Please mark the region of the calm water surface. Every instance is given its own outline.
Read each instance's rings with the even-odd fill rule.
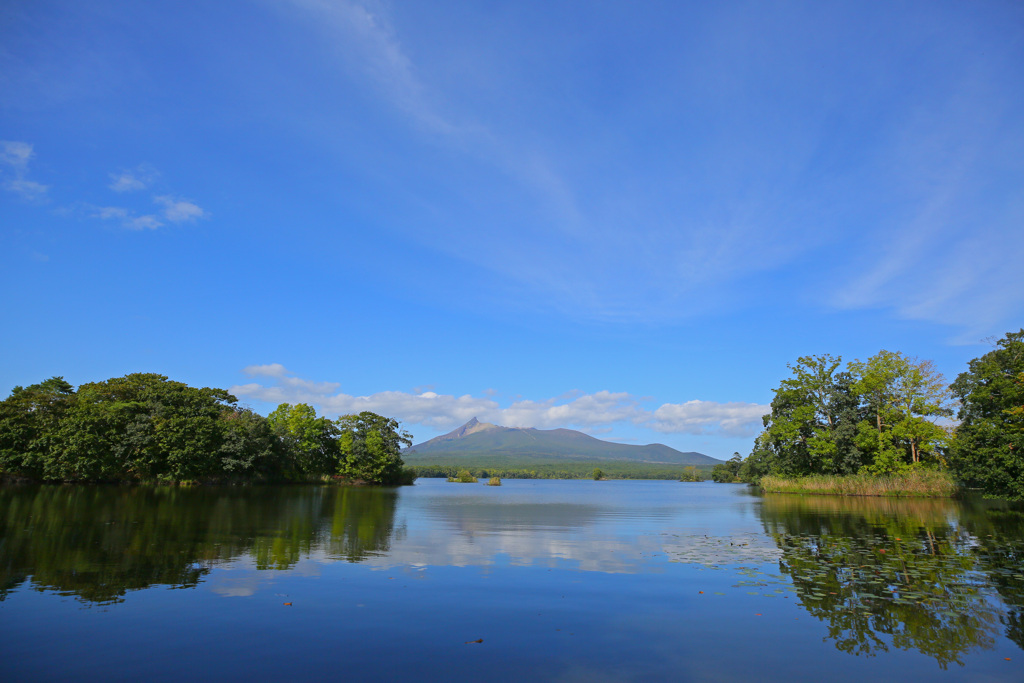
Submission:
[[[397,490],[289,487],[201,488],[18,487],[0,490],[0,679],[5,680],[452,680],[657,681],[840,680],[1024,680],[1024,511],[997,503],[751,495],[745,486],[648,481],[516,481],[492,487],[427,479]]]

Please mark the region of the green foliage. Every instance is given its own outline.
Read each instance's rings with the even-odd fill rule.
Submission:
[[[771,414],[765,417],[765,432],[757,447],[761,451],[751,466],[766,465],[769,471],[790,476],[797,476],[813,473],[845,474],[857,471],[864,463],[863,455],[855,443],[856,425],[860,417],[857,397],[852,387],[853,379],[848,372],[836,372],[842,359],[825,355],[800,357],[790,368],[793,376],[781,382],[771,405]]]
[[[319,477],[334,474],[337,469],[340,455],[339,448],[338,429],[332,421],[324,417],[318,417],[314,408],[306,404],[291,405],[286,403],[278,406],[267,418],[271,428],[282,444],[284,450],[288,455],[285,465],[286,475],[293,479],[302,479]]]
[[[248,409],[236,409],[222,413],[223,440],[220,451],[220,466],[224,473],[230,477],[240,477],[255,476],[262,479],[273,480],[283,479],[287,465],[288,455],[286,446],[274,431],[268,419]]]
[[[457,483],[475,483],[479,480],[468,471],[464,469],[459,471],[456,475],[447,477],[447,481]]]
[[[599,468],[594,468],[592,475],[593,480],[598,481],[605,479],[605,475],[603,471]]]
[[[1008,334],[996,343],[997,348],[970,362],[967,371],[959,375],[951,388],[960,402],[959,420],[950,454],[950,468],[969,486],[981,488],[988,495],[1024,500],[1024,329]]]
[[[488,486],[501,486],[501,480],[500,478],[495,476],[490,478],[487,483]]]
[[[931,361],[922,361],[904,356],[900,353],[883,350],[865,362],[856,361],[849,364],[850,370],[858,379],[853,388],[863,400],[874,425],[874,431],[870,432],[860,425],[858,436],[860,445],[875,457],[866,470],[875,474],[887,474],[906,470],[906,466],[924,462],[944,465],[943,454],[948,437],[947,432],[932,420],[952,416],[951,395],[942,374],[937,371]]]
[[[399,429],[399,422],[391,418],[386,418],[368,411],[364,411],[356,415],[341,416],[335,423],[340,433],[339,443],[340,455],[338,473],[350,479],[389,485],[399,484],[409,474],[404,469],[400,453],[403,445],[412,445],[411,435]]]
[[[907,472],[910,468],[943,466],[948,433],[936,420],[951,415],[951,397],[943,378],[930,361],[922,361],[884,350],[864,362],[849,362],[844,372],[838,372],[841,359],[826,355],[801,357],[791,368],[792,376],[781,383],[771,404],[771,413],[764,418],[765,430],[758,438],[751,454],[739,468],[738,479],[754,482],[768,474],[790,478],[811,475],[846,475],[861,472],[880,476]]]
[[[190,387],[157,374],[136,373],[74,388],[58,376],[27,388],[17,387],[0,405],[0,475],[44,481],[150,481],[183,482],[241,480],[321,481],[337,474],[371,483],[395,484],[412,483],[417,473],[403,465],[399,452],[402,445],[412,442],[408,434],[398,431],[398,422],[370,413],[343,417],[336,423],[317,415],[312,406],[282,404],[266,418],[235,406],[236,399],[223,389]]]
[[[704,477],[700,471],[694,466],[685,466],[679,480],[682,482],[699,482],[704,481]]]
[[[54,440],[61,420],[74,400],[74,388],[60,377],[54,377],[26,388],[16,386],[9,397],[0,403],[0,471],[36,479],[42,479],[51,453],[55,447]]]
[[[712,468],[711,479],[717,483],[731,483],[740,482],[740,472],[743,462],[741,455],[735,451],[733,455],[727,462],[716,465]]]
[[[62,409],[58,419],[39,422],[34,410],[20,416],[36,424],[46,435],[46,451],[33,453],[39,467],[19,471],[5,462],[5,470],[46,480],[81,481],[109,481],[125,479],[188,480],[208,476],[217,470],[217,462],[211,455],[219,452],[223,442],[221,418],[236,400],[224,390],[207,388],[197,389],[156,374],[138,373],[82,386],[75,394],[62,387]],[[18,397],[17,389],[8,402]]]

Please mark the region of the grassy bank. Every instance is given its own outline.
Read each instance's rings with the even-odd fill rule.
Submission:
[[[905,474],[886,476],[859,475],[841,476],[818,475],[796,478],[785,478],[771,475],[763,477],[759,485],[768,493],[790,493],[857,496],[952,497],[958,488],[951,476],[947,473],[927,470],[919,470]]]

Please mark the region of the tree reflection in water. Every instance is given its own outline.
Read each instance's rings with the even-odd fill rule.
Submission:
[[[828,636],[840,651],[867,656],[893,648],[918,651],[935,659],[944,670],[950,663],[963,664],[961,657],[973,649],[991,649],[1001,624],[1009,638],[1020,644],[1021,607],[1024,595],[1021,578],[1022,514],[994,504],[964,505],[954,501],[769,495],[762,503],[762,521],[783,554],[779,568],[790,576],[804,609],[828,625]]]
[[[42,486],[0,488],[0,540],[0,600],[27,580],[33,589],[74,596],[88,604],[109,604],[123,601],[126,592],[159,585],[181,588],[194,587],[211,568],[250,555],[258,569],[288,569],[301,559],[322,550],[331,557],[356,562],[390,549],[397,493],[389,489],[358,489],[347,487],[257,487],[225,488]]]

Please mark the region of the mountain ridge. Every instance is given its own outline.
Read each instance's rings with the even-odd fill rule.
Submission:
[[[632,445],[601,440],[576,430],[562,428],[547,430],[532,428],[507,427],[483,422],[474,417],[466,423],[450,432],[413,446],[403,451],[403,458],[411,464],[419,460],[487,458],[492,460],[496,457],[514,459],[525,458],[558,461],[603,461],[638,462],[685,465],[711,465],[723,462],[699,452],[681,452],[663,444]]]

